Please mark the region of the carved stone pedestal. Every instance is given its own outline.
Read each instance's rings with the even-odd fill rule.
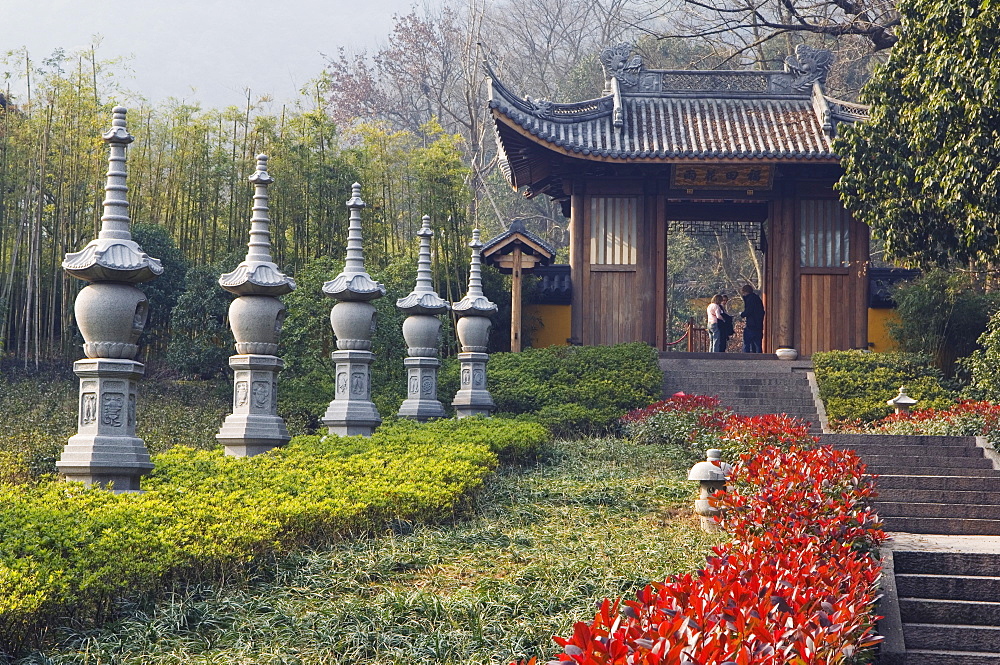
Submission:
[[[460,365],[460,387],[452,403],[459,418],[478,415],[490,416],[495,408],[495,404],[486,386],[486,365],[489,358],[488,353],[470,352],[458,353]]]
[[[74,362],[74,371],[80,380],[78,433],[70,438],[56,466],[67,479],[105,487],[113,486],[115,492],[139,492],[140,478],[150,472],[153,466],[143,440],[135,436],[136,420],[136,396],[137,382],[144,374],[144,365],[133,360],[94,358]]]
[[[339,350],[330,354],[336,365],[336,377],[335,398],[329,405],[322,421],[328,428],[331,434],[346,436],[357,435],[370,436],[382,421],[380,415],[371,399],[370,365],[374,358],[374,354],[368,351],[352,350]]]
[[[229,364],[234,371],[234,392],[233,411],[225,420],[216,438],[223,444],[227,455],[242,457],[252,456],[285,444],[290,440],[285,423],[277,414],[277,374],[284,365],[282,359],[269,355],[235,355],[230,357]]]
[[[404,360],[407,371],[407,397],[403,402],[398,412],[399,417],[408,418],[423,422],[432,419],[445,417],[445,411],[443,406],[437,398],[437,377],[440,360],[432,357],[409,357]]]

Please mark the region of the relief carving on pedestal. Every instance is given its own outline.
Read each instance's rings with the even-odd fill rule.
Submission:
[[[82,396],[81,419],[81,425],[90,425],[95,423],[97,419],[97,397],[96,393],[86,393]]]
[[[103,424],[119,427],[123,426],[122,414],[125,409],[125,395],[122,393],[105,393],[102,399],[101,416]]]
[[[254,381],[252,388],[254,406],[258,408],[264,408],[270,401],[270,383],[266,381]]]

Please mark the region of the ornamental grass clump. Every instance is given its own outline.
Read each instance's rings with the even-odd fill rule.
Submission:
[[[877,517],[868,506],[875,490],[861,460],[853,452],[798,444],[794,428],[788,430],[780,420],[742,420],[748,430],[737,437],[747,448],[733,472],[736,489],[715,495],[730,542],[716,548],[698,573],[672,577],[645,587],[632,599],[604,600],[592,621],[576,623],[572,636],[554,638],[563,650],[554,661],[586,665],[673,665],[679,663],[781,665],[834,664],[864,659],[881,638],[874,633],[874,611],[880,567],[876,549],[886,536]],[[727,423],[733,436],[741,423],[735,419]]]

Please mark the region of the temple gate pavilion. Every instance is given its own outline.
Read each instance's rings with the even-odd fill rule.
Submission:
[[[643,341],[666,350],[666,250],[671,229],[721,228],[746,232],[764,252],[765,352],[788,346],[807,356],[817,351],[868,347],[868,227],[851,219],[832,187],[842,171],[831,146],[839,125],[865,119],[866,107],[828,98],[823,87],[833,54],[800,44],[783,71],[687,71],[646,69],[627,44],[602,51],[607,82],[603,97],[576,103],[558,103],[515,96],[486,65],[491,85],[490,110],[493,119],[501,167],[510,185],[530,198],[544,194],[561,203],[563,214],[570,219],[571,343],[598,344]]]

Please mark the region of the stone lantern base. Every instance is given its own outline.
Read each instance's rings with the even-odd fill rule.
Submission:
[[[458,353],[460,365],[460,387],[452,403],[459,418],[478,415],[490,416],[495,409],[495,404],[486,386],[486,365],[489,358],[488,353],[470,352]]]
[[[285,423],[277,414],[277,373],[283,366],[283,361],[276,356],[245,354],[230,356],[229,365],[234,371],[234,388],[233,411],[226,419],[216,437],[225,447],[226,455],[240,457],[253,456],[283,445],[290,440]]]
[[[439,359],[430,357],[409,357],[404,360],[407,371],[407,397],[403,402],[398,412],[399,417],[412,419],[422,422],[432,419],[445,417],[445,411],[443,405],[437,398],[437,383],[438,369],[441,363]]]
[[[74,362],[74,371],[80,379],[78,423],[78,433],[69,439],[56,466],[66,479],[109,488],[116,492],[136,492],[140,490],[140,478],[154,469],[142,438],[135,437],[137,381],[144,375],[144,365],[133,360],[121,359],[89,358]]]
[[[359,435],[370,436],[382,421],[377,409],[371,399],[370,365],[374,358],[374,354],[368,351],[354,350],[339,350],[330,354],[336,365],[336,375],[335,398],[329,405],[322,421],[328,428],[330,434],[345,436]]]

